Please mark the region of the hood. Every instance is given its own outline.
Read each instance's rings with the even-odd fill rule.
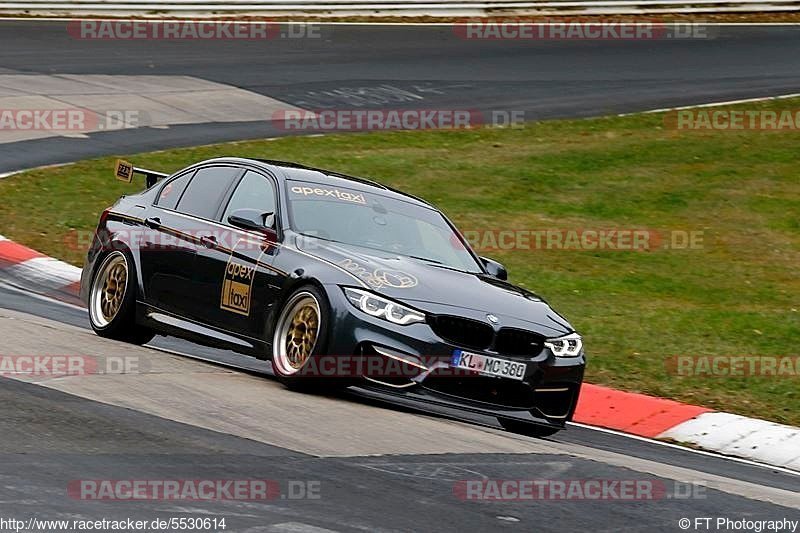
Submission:
[[[401,255],[315,239],[314,247],[303,247],[303,251],[335,265],[348,273],[353,280],[353,286],[358,286],[362,283],[370,290],[429,312],[437,314],[458,314],[466,316],[480,315],[478,319],[485,320],[488,313],[500,318],[500,326],[530,327],[537,325],[543,334],[550,336],[572,332],[573,328],[543,300],[530,291],[485,274],[467,273]],[[465,314],[458,309],[472,311]]]

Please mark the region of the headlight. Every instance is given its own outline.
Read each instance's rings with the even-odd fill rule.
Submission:
[[[582,346],[582,339],[580,335],[576,333],[573,333],[565,336],[546,340],[544,344],[549,349],[558,357],[575,357],[581,354]]]
[[[422,313],[367,291],[348,287],[344,287],[343,290],[348,300],[355,306],[362,311],[372,316],[383,318],[393,323],[401,325],[406,325],[424,321],[425,317]]]

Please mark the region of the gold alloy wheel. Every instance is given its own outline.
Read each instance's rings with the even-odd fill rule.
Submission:
[[[318,316],[315,307],[308,305],[298,311],[295,315],[290,325],[286,340],[287,358],[290,366],[298,371],[303,366],[310,355],[316,340],[319,322]]]
[[[294,374],[301,370],[306,364],[313,353],[319,334],[321,324],[319,303],[313,294],[303,291],[293,296],[285,306],[278,321],[273,341],[273,360],[279,372],[286,376]]]
[[[123,305],[128,283],[128,269],[127,262],[123,254],[117,251],[110,254],[103,262],[93,282],[90,294],[90,316],[96,327],[105,327],[116,317]]]

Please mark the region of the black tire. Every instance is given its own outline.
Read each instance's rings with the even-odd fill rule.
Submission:
[[[352,384],[352,380],[339,376],[324,376],[314,370],[320,368],[316,363],[319,357],[326,354],[330,324],[330,305],[324,292],[313,285],[304,285],[295,290],[284,303],[277,317],[273,328],[272,349],[271,359],[273,372],[277,379],[289,389],[301,392],[320,393],[331,393],[342,389]],[[294,335],[287,333],[295,317],[308,310],[316,311],[317,321],[316,336],[309,354],[300,354],[305,359],[299,363],[296,352],[290,357],[287,347],[290,343],[295,346]],[[304,326],[303,331],[307,332],[310,328]],[[292,340],[287,343],[287,338]]]
[[[90,325],[97,335],[102,337],[139,345],[149,342],[156,335],[153,331],[137,324],[135,314],[137,287],[134,264],[129,254],[122,251],[113,251],[102,258],[93,275],[89,291],[89,301],[88,305]],[[110,269],[116,269],[118,273],[120,267],[124,268],[125,274],[125,285],[118,283],[111,288],[106,282],[110,275]],[[117,304],[111,304],[114,309],[107,307],[109,301],[108,297],[104,300],[100,292],[108,294],[112,289],[115,294],[113,300],[120,299]]]
[[[522,422],[515,420],[498,417],[497,419],[500,424],[505,430],[518,434],[540,438],[551,436],[560,431],[563,428],[555,428]]]

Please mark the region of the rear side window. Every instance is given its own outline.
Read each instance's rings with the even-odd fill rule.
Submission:
[[[240,169],[233,167],[220,167],[201,168],[197,171],[185,191],[178,204],[177,210],[184,213],[208,219],[215,219],[220,203],[230,187],[235,177],[240,173]]]
[[[188,172],[170,181],[162,188],[157,201],[158,206],[168,209],[175,209],[179,200],[189,181],[193,174],[193,172]]]

